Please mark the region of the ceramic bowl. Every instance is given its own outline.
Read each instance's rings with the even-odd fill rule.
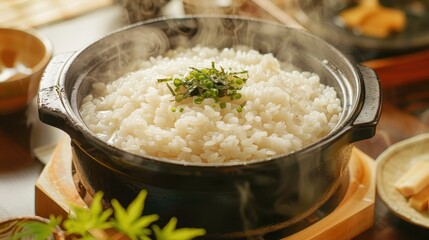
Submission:
[[[9,114],[24,109],[28,104],[36,95],[40,79],[44,70],[51,58],[52,54],[52,47],[50,42],[44,37],[32,30],[27,30],[11,28],[0,28],[0,114]]]
[[[411,223],[422,227],[429,228],[429,214],[427,210],[422,211],[418,211],[410,206],[407,199],[394,187],[394,183],[412,166],[419,161],[429,161],[429,133],[424,133],[419,135],[406,139],[391,146],[381,154],[377,159],[377,192],[380,198],[395,215],[404,220]]]
[[[353,50],[358,58],[369,59],[412,52],[420,50],[429,46],[429,0],[412,1],[396,0],[378,0],[382,6],[402,11],[406,18],[406,24],[403,30],[397,33],[384,38],[378,38],[366,36],[344,27],[339,18],[339,13],[348,8],[356,5],[360,1],[352,0],[325,0],[321,1],[309,0],[292,0],[287,2],[284,8],[291,16],[312,33],[320,36],[329,42],[337,46],[342,50],[346,52]]]

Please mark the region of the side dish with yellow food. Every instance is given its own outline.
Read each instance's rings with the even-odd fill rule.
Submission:
[[[403,31],[406,24],[406,15],[403,10],[386,7],[381,5],[378,0],[360,0],[357,5],[346,9],[340,12],[339,16],[346,27],[363,35],[378,38],[386,38],[395,33]]]
[[[394,183],[394,187],[406,198],[408,199],[408,204],[413,208],[421,212],[428,210],[429,200],[429,161],[419,161],[414,164]]]

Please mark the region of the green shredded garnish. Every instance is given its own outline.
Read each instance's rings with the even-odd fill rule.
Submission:
[[[200,105],[205,99],[210,98],[214,99],[217,104],[218,102],[221,109],[226,108],[226,103],[219,100],[223,97],[229,97],[231,101],[236,100],[241,98],[241,94],[238,92],[246,82],[248,78],[248,71],[244,70],[237,72],[227,72],[221,67],[217,70],[213,61],[210,68],[197,69],[193,67],[190,67],[191,70],[188,75],[182,78],[171,78],[158,79],[158,82],[166,82],[167,86],[174,98],[172,101],[179,102],[187,98],[193,98],[193,102]],[[244,105],[243,103],[236,111],[241,112]],[[176,111],[176,108],[172,108],[172,111]],[[183,111],[181,107],[180,112]]]

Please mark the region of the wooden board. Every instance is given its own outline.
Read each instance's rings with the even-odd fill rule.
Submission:
[[[374,217],[375,191],[375,162],[369,157],[358,149],[354,147],[352,157],[349,164],[350,177],[349,186],[343,200],[333,212],[324,218],[304,230],[283,239],[286,240],[311,239],[316,240],[334,239],[343,240],[350,239],[369,228],[373,225]],[[66,138],[58,144],[53,153],[51,159],[43,171],[36,183],[35,209],[38,216],[47,217],[52,214],[65,216],[70,210],[70,205],[86,207],[85,201],[81,199],[72,176],[70,139]]]
[[[72,175],[72,166],[71,161],[72,155],[69,137],[65,137],[58,145],[53,152],[51,159],[45,167],[42,172],[36,183],[35,194],[35,211],[37,216],[48,217],[52,214],[66,216],[70,211],[70,205],[84,207],[88,206],[81,198],[76,188]]]
[[[298,240],[303,239],[310,240],[324,240],[328,239],[345,240],[351,239],[371,227],[374,222],[375,198],[375,193],[376,189],[375,184],[375,161],[362,152],[358,148],[354,148],[352,157],[349,164],[350,178],[349,187],[343,200],[333,212],[320,221],[301,231],[289,237],[284,238],[284,240]]]

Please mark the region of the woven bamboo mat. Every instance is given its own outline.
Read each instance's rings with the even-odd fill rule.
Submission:
[[[77,16],[86,12],[113,4],[113,0],[0,0],[0,25],[10,27],[17,26],[36,27],[54,22],[63,20]]]

